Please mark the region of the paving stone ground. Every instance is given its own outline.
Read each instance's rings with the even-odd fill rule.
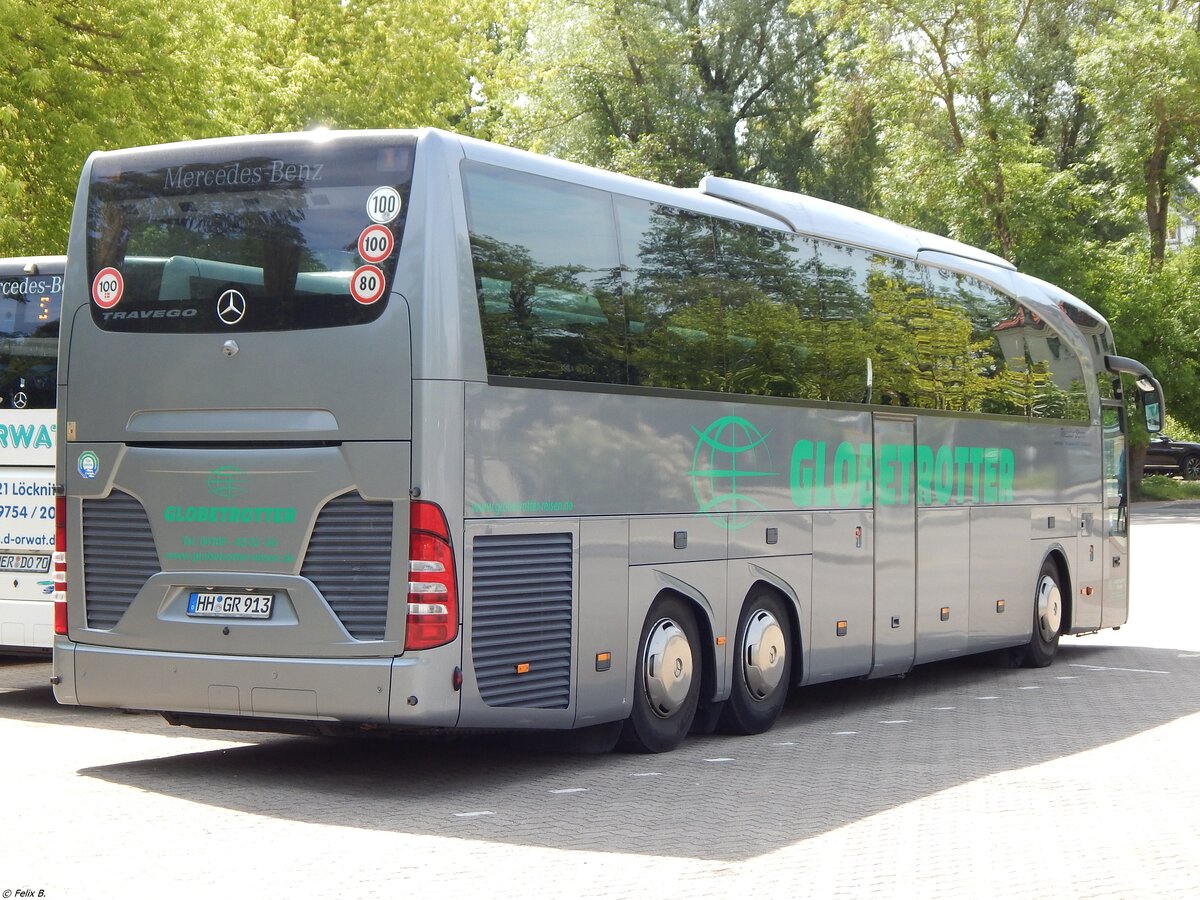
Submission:
[[[537,740],[502,742],[490,737],[354,741],[262,736],[173,729],[154,716],[55,706],[46,662],[0,660],[0,896],[93,897],[481,897],[834,897],[1189,898],[1200,895],[1200,506],[1140,507],[1133,517],[1132,619],[1121,631],[1064,641],[1056,664],[1045,670],[1007,670],[976,659],[920,667],[904,679],[841,683],[795,692],[775,730],[756,738],[694,737],[675,753],[657,756],[576,756],[546,752]]]

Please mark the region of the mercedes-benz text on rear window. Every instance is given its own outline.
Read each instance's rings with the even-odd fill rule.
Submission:
[[[413,138],[361,138],[354,139],[218,142],[177,160],[162,149],[101,156],[94,162],[88,201],[88,258],[92,317],[104,330],[134,332],[203,332],[264,331],[345,326],[375,321],[386,307],[407,210],[415,144]]]

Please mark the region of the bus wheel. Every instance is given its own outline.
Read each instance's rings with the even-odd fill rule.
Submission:
[[[750,598],[743,607],[736,634],[732,693],[723,710],[720,725],[723,731],[738,734],[759,734],[770,729],[778,717],[785,701],[790,684],[792,661],[787,614],[781,601],[771,593],[762,593]]]
[[[1035,587],[1033,628],[1031,638],[1021,654],[1021,662],[1025,667],[1036,668],[1050,666],[1057,652],[1063,621],[1063,603],[1057,567],[1053,560],[1047,559],[1043,564]]]
[[[619,747],[626,751],[652,753],[668,751],[677,747],[688,733],[697,709],[701,680],[698,629],[694,614],[682,599],[667,595],[655,602],[648,615],[640,638],[636,662],[634,694],[631,713],[623,726]]]

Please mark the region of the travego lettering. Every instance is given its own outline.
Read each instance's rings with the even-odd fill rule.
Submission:
[[[1012,501],[1016,459],[1011,449],[996,447],[906,445],[880,444],[877,454],[870,443],[855,444],[844,440],[832,448],[824,441],[799,440],[793,447],[790,470],[791,497],[796,506],[870,506],[877,500],[882,505],[910,503],[944,505],[967,502],[1003,503]],[[915,468],[915,485],[912,477]]]
[[[141,319],[182,318],[189,318],[197,316],[197,310],[193,308],[185,309],[162,309],[115,311],[102,313],[104,320]]]
[[[245,166],[238,162],[216,167],[198,167],[180,166],[166,169],[163,190],[192,190],[203,188],[315,183],[323,180],[323,163],[292,163],[276,159],[265,165]]]
[[[247,507],[169,506],[164,509],[164,521],[172,522],[227,524],[248,523],[264,523],[288,524],[296,522],[296,509],[289,507]]]

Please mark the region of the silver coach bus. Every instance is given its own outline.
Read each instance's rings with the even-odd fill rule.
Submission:
[[[1003,648],[1028,665],[1049,665],[1061,636],[1124,624],[1127,608],[1123,371],[1135,376],[1148,420],[1163,409],[1156,381],[1138,362],[1116,356],[1108,324],[1083,302],[970,247],[815,199],[713,177],[694,190],[674,189],[433,130],[241,137],[94,154],[84,167],[70,239],[59,384],[63,509],[55,574],[65,609],[55,646],[53,682],[59,702],[158,711],[177,724],[291,731],[368,727],[577,729],[641,752],[671,750],[694,728],[756,733],[771,728],[790,688],[837,679],[896,675],[928,661]]]

